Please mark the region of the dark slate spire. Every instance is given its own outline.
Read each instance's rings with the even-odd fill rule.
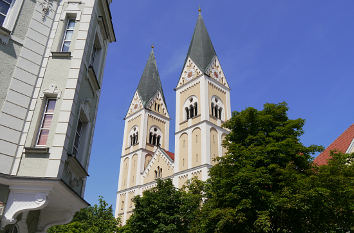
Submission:
[[[195,28],[191,43],[188,52],[186,60],[186,62],[189,56],[193,61],[204,74],[206,71],[207,66],[209,65],[216,53],[213,46],[210,38],[206,28],[202,17],[200,13],[199,14],[198,19]]]
[[[139,95],[142,100],[143,104],[145,108],[150,99],[154,97],[159,90],[161,94],[165,103],[166,104],[164,96],[160,79],[157,67],[153,49],[152,49],[144,70],[139,83],[137,90]]]

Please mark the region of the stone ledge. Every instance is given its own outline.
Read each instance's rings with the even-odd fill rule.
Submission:
[[[49,148],[47,147],[25,147],[25,154],[33,153],[38,154],[49,154]]]
[[[71,52],[56,52],[52,51],[51,54],[52,52],[52,57],[55,58],[71,58]]]

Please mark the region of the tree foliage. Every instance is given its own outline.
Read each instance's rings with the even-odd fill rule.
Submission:
[[[228,150],[227,155],[218,159],[218,164],[210,169],[210,178],[207,182],[205,191],[206,201],[192,227],[192,232],[302,232],[347,232],[353,224],[353,163],[346,163],[348,155],[336,154],[328,165],[319,168],[313,166],[311,155],[322,150],[322,147],[313,145],[307,147],[301,143],[300,137],[303,133],[304,119],[288,119],[287,113],[288,107],[284,102],[280,104],[265,104],[263,110],[248,108],[241,112],[234,112],[232,117],[224,126],[230,130],[224,144]]]
[[[132,215],[125,226],[121,228],[121,232],[128,233],[132,232],[133,233],[137,232],[141,233],[156,232],[162,233],[163,232],[170,233],[177,232],[179,233],[188,232],[190,224],[196,215],[196,211],[200,208],[201,198],[200,191],[202,190],[201,186],[202,182],[195,180],[187,187],[188,191],[184,190],[179,190],[174,187],[170,179],[164,180],[157,179],[157,186],[144,192],[142,196],[136,196],[133,200],[135,207],[134,211]]]
[[[83,209],[76,213],[71,223],[64,225],[57,226],[51,227],[48,231],[48,233],[108,233],[117,232],[119,223],[119,221],[113,217],[112,206],[108,206],[108,204],[104,201],[102,197],[99,197],[99,205],[95,204],[93,207],[91,206]]]

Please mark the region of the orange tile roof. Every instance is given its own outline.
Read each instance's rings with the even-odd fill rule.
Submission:
[[[327,164],[329,159],[330,159],[330,151],[334,150],[345,153],[350,145],[354,137],[354,124],[353,124],[348,128],[331,144],[319,155],[315,158],[314,163],[320,166],[321,165],[325,165]]]
[[[169,157],[174,161],[174,153],[168,151],[164,149],[164,150]]]

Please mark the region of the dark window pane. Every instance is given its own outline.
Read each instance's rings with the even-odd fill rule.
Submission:
[[[5,21],[5,16],[1,15],[0,16],[0,26],[3,25],[4,19]]]
[[[77,129],[77,133],[81,135],[82,123],[80,120],[78,123]]]
[[[6,15],[10,6],[10,4],[2,0],[0,0],[0,13],[4,14],[5,15]]]
[[[77,155],[77,150],[74,146],[73,151],[73,155]]]
[[[76,133],[75,138],[74,146],[75,145],[77,147],[78,147],[80,139],[80,135]]]

